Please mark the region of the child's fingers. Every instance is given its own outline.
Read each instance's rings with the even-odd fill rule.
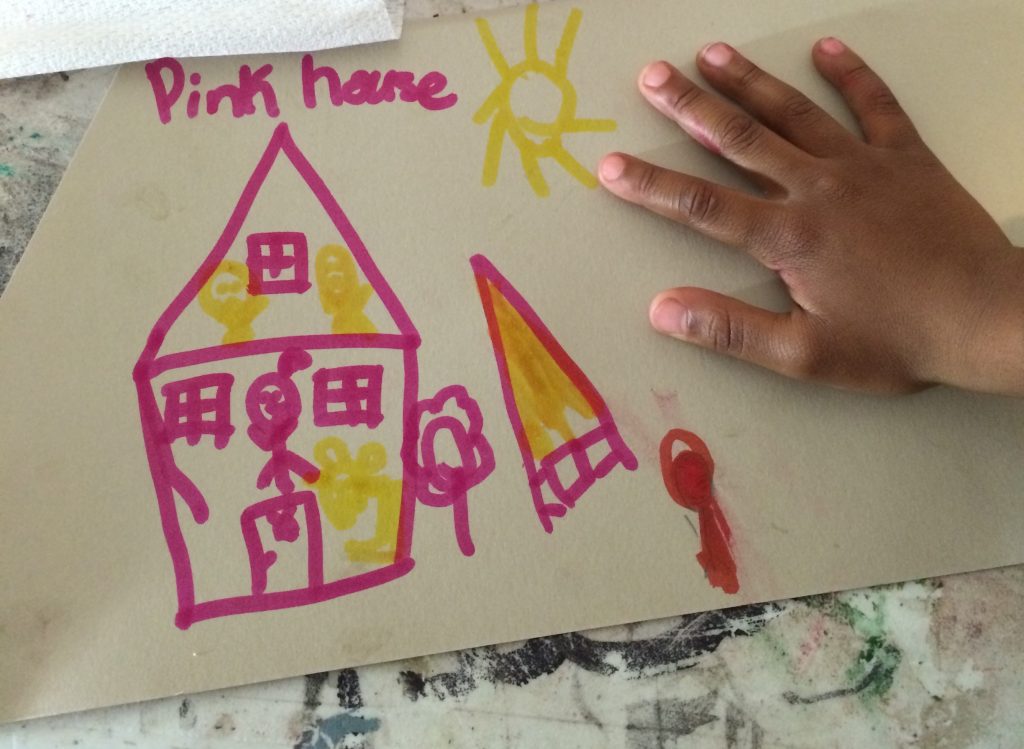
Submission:
[[[770,247],[782,220],[781,209],[778,204],[695,177],[668,170],[624,154],[607,155],[599,165],[598,174],[603,185],[617,196],[690,227],[712,238],[756,253],[756,247]]]
[[[920,143],[920,139],[912,122],[886,84],[863,60],[838,40],[830,37],[820,40],[813,48],[813,58],[817,69],[840,93],[855,116],[868,143],[880,146],[903,146]]]
[[[814,378],[816,363],[811,329],[802,310],[786,313],[775,313],[705,289],[686,287],[662,292],[652,301],[649,312],[650,322],[657,331],[681,340],[764,367],[785,375],[805,379]]]
[[[825,156],[835,153],[843,144],[854,140],[849,131],[801,92],[760,69],[727,44],[715,43],[707,46],[698,54],[697,63],[702,74],[715,89],[737,102],[760,121],[798,147],[816,156]]]
[[[766,177],[782,187],[810,171],[812,167],[810,156],[735,106],[710,95],[666,62],[654,62],[641,72],[639,87],[645,98],[661,112],[672,119],[689,135],[706,147],[746,170]]]

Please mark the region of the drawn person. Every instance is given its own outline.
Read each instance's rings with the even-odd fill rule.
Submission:
[[[364,309],[372,294],[371,284],[361,284],[355,262],[350,252],[343,245],[324,245],[318,252],[315,259],[315,275],[321,304],[325,313],[332,316],[332,333],[338,334],[353,333],[371,333],[378,332],[372,322],[365,314]]]
[[[250,296],[247,290],[249,283],[249,271],[244,263],[228,260],[223,260],[198,293],[198,302],[204,312],[225,327],[222,343],[227,344],[249,341],[254,338],[253,321],[269,305],[269,299],[265,296]]]
[[[273,482],[282,494],[291,492],[296,488],[290,474],[295,473],[309,483],[315,482],[320,473],[315,466],[287,448],[287,440],[296,429],[301,411],[301,396],[291,377],[295,372],[310,367],[312,360],[308,352],[297,349],[288,349],[280,355],[276,370],[259,376],[251,383],[246,396],[246,411],[251,423],[247,432],[254,444],[271,454],[256,480],[257,488],[264,489]]]
[[[618,153],[606,155],[599,167],[600,181],[610,192],[718,240],[746,249],[760,262],[777,273],[790,292],[794,308],[779,314],[703,289],[686,287],[667,290],[654,297],[649,312],[652,327],[666,335],[760,365],[785,375],[846,388],[883,393],[908,393],[939,384],[1024,396],[1024,254],[932,154],[886,84],[851,49],[833,37],[816,42],[811,57],[820,74],[837,89],[859,123],[862,136],[855,135],[802,94],[762,70],[726,43],[708,44],[697,56],[697,68],[711,87],[736,103],[710,95],[666,62],[653,62],[642,71],[638,88],[650,103],[705,147],[740,167],[763,194],[748,194]]]

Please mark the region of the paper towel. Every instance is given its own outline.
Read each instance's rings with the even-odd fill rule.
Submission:
[[[402,0],[341,0],[108,0],[0,0],[0,78],[83,68],[168,56],[181,57],[314,50],[397,38],[401,30]]]

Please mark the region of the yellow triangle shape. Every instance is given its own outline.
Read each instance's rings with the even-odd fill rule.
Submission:
[[[595,412],[585,396],[566,373],[528,323],[512,305],[489,281],[486,285],[490,297],[514,399],[532,455],[539,462],[556,448],[550,432],[556,432],[564,443],[575,438],[566,413],[571,410],[584,419],[596,418]]]

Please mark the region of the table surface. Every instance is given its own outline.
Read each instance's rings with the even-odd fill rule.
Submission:
[[[0,727],[0,747],[233,747],[485,747],[522,746],[666,748],[863,747],[979,748],[1024,746],[1024,618],[1024,567],[1016,567],[551,637],[150,702]],[[0,290],[5,286],[114,74],[113,67],[0,82]],[[406,18],[422,18],[520,4],[521,0],[408,0]]]

